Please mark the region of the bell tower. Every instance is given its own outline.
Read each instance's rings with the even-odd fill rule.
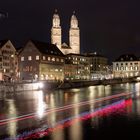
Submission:
[[[60,18],[58,14],[57,9],[56,9],[54,14],[53,17],[52,22],[51,37],[51,42],[52,44],[56,44],[59,49],[61,50],[61,29],[60,22]]]
[[[73,15],[71,17],[70,23],[69,38],[69,44],[72,50],[72,52],[70,53],[80,54],[80,31],[78,25],[78,21],[75,15],[75,12],[73,12]]]

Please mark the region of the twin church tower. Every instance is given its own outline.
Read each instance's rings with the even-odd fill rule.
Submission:
[[[55,12],[53,16],[52,22],[51,37],[51,42],[52,44],[56,44],[59,49],[64,53],[62,54],[70,54],[68,53],[80,54],[80,31],[78,25],[78,21],[75,15],[75,12],[73,12],[73,16],[72,14],[70,22],[69,37],[69,45],[65,44],[67,43],[62,43],[62,31],[60,23],[60,18],[56,9]]]

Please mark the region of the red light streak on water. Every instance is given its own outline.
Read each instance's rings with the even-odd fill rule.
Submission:
[[[18,139],[21,140],[26,140],[35,138],[36,139],[41,138],[41,137],[49,135],[49,134],[54,132],[55,131],[59,131],[57,130],[63,129],[70,126],[79,121],[85,121],[98,115],[98,116],[103,117],[107,116],[115,112],[118,112],[124,110],[128,107],[131,107],[132,105],[132,99],[127,99],[129,100],[125,100],[118,104],[117,104],[110,106],[107,107],[92,113],[84,116],[79,117],[69,121],[67,121],[63,124],[59,124],[54,127],[55,128],[50,128],[44,131],[39,132],[23,138]]]
[[[91,103],[95,103],[102,102],[108,100],[110,100],[121,97],[130,95],[133,93],[120,93],[122,94],[118,94],[105,97],[91,100],[87,101],[85,101],[81,102],[68,105],[64,106],[51,109],[45,110],[47,111],[43,113],[45,114],[50,114],[48,113],[58,112],[74,108],[75,107],[87,105]],[[31,113],[29,114],[23,115],[12,118],[11,118],[0,120],[0,126],[3,125],[5,125],[12,122],[20,121],[28,119],[32,119],[36,117],[38,115],[35,113]]]

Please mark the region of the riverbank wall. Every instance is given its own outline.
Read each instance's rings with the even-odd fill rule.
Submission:
[[[126,83],[137,82],[136,78],[127,78],[123,79],[119,78],[121,79],[113,79],[97,80],[90,81],[84,80],[80,80],[74,81],[76,80],[70,81],[60,81],[62,82],[54,81],[48,81],[32,82],[26,82],[22,83],[24,82],[16,83],[0,83],[0,93],[1,95],[6,92],[6,93],[11,92],[18,92],[22,91],[37,90],[41,90],[39,89],[46,90],[55,90],[59,89],[76,88],[85,87],[97,85],[108,85],[117,84]]]

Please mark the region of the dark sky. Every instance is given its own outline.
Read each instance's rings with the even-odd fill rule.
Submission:
[[[106,56],[111,60],[113,60],[120,55],[124,53],[133,53],[137,56],[140,56],[140,4],[139,0],[77,0],[17,0],[0,0],[0,11],[4,12],[8,12],[8,18],[2,19],[0,21],[0,40],[7,38],[11,40],[16,47],[21,47],[29,39],[36,39],[42,41],[50,42],[50,31],[52,23],[52,17],[55,9],[57,9],[61,19],[61,24],[63,35],[63,42],[68,42],[68,36],[70,20],[73,11],[76,11],[76,15],[79,21],[79,24],[81,36],[81,52],[98,52]]]

